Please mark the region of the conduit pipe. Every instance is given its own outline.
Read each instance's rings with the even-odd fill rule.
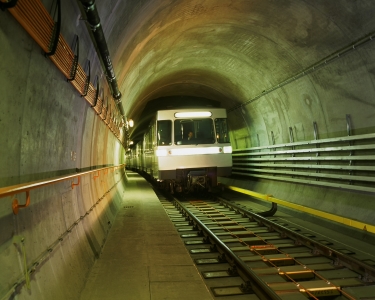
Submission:
[[[79,0],[83,6],[86,16],[86,20],[92,32],[93,37],[96,44],[99,57],[103,65],[107,79],[109,85],[111,90],[112,96],[114,99],[122,116],[125,118],[125,114],[121,99],[122,96],[119,90],[114,70],[112,64],[103,30],[100,22],[100,18],[94,0]]]

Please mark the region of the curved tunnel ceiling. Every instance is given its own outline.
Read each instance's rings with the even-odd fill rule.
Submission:
[[[208,0],[204,1],[160,0],[156,1],[142,1],[142,5],[128,0],[125,5],[119,1],[114,6],[100,7],[108,4],[98,3],[99,11],[104,10],[104,29],[112,55],[126,115],[138,122],[143,109],[148,101],[173,95],[195,96],[219,101],[222,107],[229,109],[240,106],[255,98],[263,100],[261,105],[245,105],[237,115],[244,114],[245,124],[236,124],[233,120],[231,128],[249,127],[251,122],[260,129],[267,126],[272,114],[279,111],[276,122],[288,124],[295,117],[297,124],[299,118],[296,114],[302,112],[301,118],[318,119],[326,132],[336,131],[329,123],[332,118],[327,116],[328,105],[321,103],[324,97],[340,98],[340,91],[330,92],[328,87],[324,87],[324,81],[331,75],[336,77],[342,68],[334,67],[325,73],[310,75],[290,91],[286,88],[274,89],[279,84],[301,72],[374,31],[375,25],[373,15],[375,3],[371,1],[320,1]],[[367,52],[348,56],[358,68],[364,68]],[[366,75],[367,85],[373,89],[374,78],[369,71]],[[280,112],[293,106],[297,111],[280,117]],[[347,77],[344,84],[334,80],[340,90],[348,82]],[[260,97],[261,93],[273,88],[274,92]],[[266,115],[268,119],[254,124]],[[374,108],[373,100],[369,105]]]

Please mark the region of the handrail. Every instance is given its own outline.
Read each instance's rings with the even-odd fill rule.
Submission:
[[[0,198],[11,196],[16,194],[26,192],[26,201],[24,205],[20,205],[17,199],[13,199],[12,206],[13,212],[15,215],[18,214],[19,209],[29,206],[30,202],[30,192],[31,190],[54,184],[63,181],[71,179],[78,177],[78,183],[72,183],[71,186],[72,189],[80,184],[80,180],[81,176],[82,176],[96,172],[98,172],[98,176],[94,176],[94,179],[100,176],[100,171],[107,171],[102,173],[108,174],[108,170],[114,170],[122,168],[126,165],[122,164],[118,166],[107,167],[88,171],[82,172],[75,174],[55,177],[48,179],[43,180],[39,180],[27,183],[19,184],[11,186],[0,188]]]
[[[56,28],[60,27],[60,20],[55,22],[40,0],[18,0],[13,7],[6,7],[13,16],[29,34],[42,49],[56,66],[63,74],[85,100],[89,103],[91,107],[96,106],[96,103],[100,101],[97,91],[94,86],[89,80],[89,76],[78,62],[78,36],[75,37],[77,54],[75,54],[64,38]],[[120,130],[119,126],[120,122],[112,123],[108,123],[104,122],[106,125],[125,148],[125,144],[123,140],[125,136]],[[117,105],[112,105],[113,110],[120,111]],[[60,7],[60,0],[57,0],[57,7]],[[111,100],[116,103],[116,101],[111,96]],[[103,121],[104,117],[98,114]],[[53,48],[51,52],[51,44],[53,44]],[[60,9],[58,9],[58,14],[60,15]],[[4,2],[0,0],[0,4]],[[59,15],[58,19],[62,18]]]
[[[59,245],[73,232],[73,228],[79,225],[100,203],[113,188],[121,181],[123,176],[127,174],[123,173],[118,181],[97,200],[89,209],[69,226],[67,225],[68,228],[53,242],[47,246],[46,250],[39,254],[32,262],[27,265],[25,259],[24,262],[25,265],[24,270],[25,273],[16,280],[12,285],[8,286],[8,292],[0,298],[3,300],[12,298],[11,296],[15,293],[16,289],[25,282],[28,284],[31,273],[32,274],[37,270],[35,269],[40,268],[44,265],[43,263],[49,256],[50,258],[51,253],[56,250]],[[23,248],[23,242],[24,240],[22,236],[13,236],[13,243],[17,244],[21,243]],[[102,243],[101,247],[105,244],[105,238]],[[25,251],[24,247],[22,250]]]

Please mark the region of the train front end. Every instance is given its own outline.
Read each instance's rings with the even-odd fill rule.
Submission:
[[[188,193],[200,191],[206,191],[217,185],[217,176],[230,176],[232,167],[232,149],[229,138],[226,113],[225,109],[216,109],[188,109],[157,111],[156,150],[155,149],[156,158],[156,163],[158,170],[157,174],[158,180],[163,187],[171,192],[183,192]]]

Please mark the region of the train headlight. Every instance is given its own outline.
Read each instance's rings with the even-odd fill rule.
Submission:
[[[232,153],[232,146],[224,146],[223,148],[223,152],[226,153]]]
[[[156,156],[160,157],[161,156],[167,156],[168,152],[167,150],[163,149],[157,149],[156,152]]]

